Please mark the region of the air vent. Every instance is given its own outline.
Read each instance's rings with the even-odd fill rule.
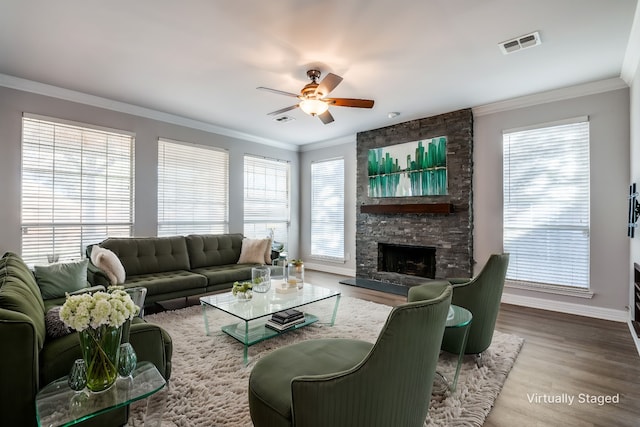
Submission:
[[[295,120],[296,119],[290,116],[280,116],[273,119],[273,120],[277,122],[283,123]]]
[[[499,43],[499,47],[504,55],[509,54],[517,51],[535,46],[542,44],[540,38],[538,31],[533,33],[529,34],[517,37],[517,38]]]

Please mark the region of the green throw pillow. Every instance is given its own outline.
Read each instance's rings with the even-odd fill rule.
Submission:
[[[34,266],[35,277],[44,300],[50,299],[64,297],[67,292],[71,293],[88,287],[87,278],[87,273],[88,259],[76,262],[57,263],[44,266]]]

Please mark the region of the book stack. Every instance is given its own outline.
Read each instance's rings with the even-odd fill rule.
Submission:
[[[277,331],[283,331],[303,322],[304,324],[305,320],[304,313],[298,310],[291,309],[286,310],[274,313],[271,318],[266,322],[266,326]]]

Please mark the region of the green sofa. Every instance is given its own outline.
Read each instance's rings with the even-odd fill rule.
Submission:
[[[77,332],[57,338],[51,338],[47,333],[45,325],[46,307],[51,305],[43,300],[34,274],[18,255],[7,253],[0,260],[0,340],[3,344],[0,353],[0,426],[37,426],[35,410],[35,398],[37,391],[54,380],[67,375],[74,360],[82,357]],[[167,381],[171,374],[172,341],[168,333],[158,326],[146,322],[137,317],[130,326],[129,339],[140,361],[146,360],[152,362]],[[81,425],[123,425],[127,419],[127,409],[123,408],[97,417]]]
[[[231,288],[235,281],[251,280],[251,268],[260,264],[254,263],[239,263],[244,235],[235,233],[215,235],[211,234],[163,237],[108,238],[97,245],[114,252],[122,264],[126,273],[126,280],[123,285],[126,288],[142,286],[148,289],[144,306],[150,306],[159,301],[205,294]],[[89,279],[92,285],[109,286],[108,276],[98,273],[93,265]],[[91,248],[87,248],[87,256],[90,257]]]

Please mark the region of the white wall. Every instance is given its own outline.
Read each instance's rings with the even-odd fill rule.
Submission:
[[[338,145],[322,148],[305,147],[304,151],[300,153],[300,204],[301,208],[300,217],[301,221],[300,226],[300,250],[299,257],[305,260],[305,264],[310,268],[351,276],[355,276],[356,195],[356,140],[354,135],[351,141],[344,142]],[[345,263],[330,262],[314,259],[310,256],[311,213],[310,209],[311,203],[311,162],[343,157],[345,162],[345,198],[344,202],[345,210],[345,231],[344,235],[345,243]]]
[[[296,178],[299,174],[298,152],[270,146],[133,115],[8,88],[0,87],[0,199],[2,203],[0,210],[0,255],[6,251],[21,252],[20,217],[21,120],[24,112],[133,132],[135,136],[135,236],[155,236],[157,232],[157,141],[159,137],[213,146],[228,150],[230,159],[229,204],[229,231],[243,233],[243,156],[249,154],[291,161],[292,184],[290,250],[294,253],[298,251],[299,219],[299,182]]]
[[[627,200],[629,181],[630,124],[629,119],[629,90],[625,88],[602,93],[475,116],[474,146],[474,254],[480,268],[492,252],[502,252],[502,131],[505,130],[581,116],[589,116],[590,121],[591,215],[590,285],[594,295],[591,299],[506,288],[504,301],[618,320],[626,319],[629,300],[629,244],[627,234]]]
[[[630,182],[633,182],[640,186],[640,66],[636,70],[631,86],[630,93],[630,137],[631,141],[630,160]],[[629,285],[629,306],[633,308],[634,300],[634,284],[633,263],[640,263],[640,229],[636,229],[636,237],[630,240],[630,258],[627,265],[629,277],[628,279]],[[640,340],[636,339],[636,344],[640,354]],[[640,321],[639,318],[634,320]],[[630,316],[633,317],[633,312]]]

